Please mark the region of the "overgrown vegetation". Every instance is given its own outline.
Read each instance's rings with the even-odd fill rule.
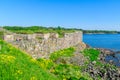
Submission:
[[[61,57],[61,56],[64,57],[68,57],[72,56],[74,51],[75,51],[75,49],[71,47],[71,48],[66,49],[58,51],[55,52],[50,55],[50,59],[54,61]]]
[[[99,50],[98,50],[91,48],[89,49],[85,49],[83,52],[84,56],[87,56],[90,60],[91,61],[96,61],[97,60],[100,53]]]
[[[62,80],[92,80],[89,75],[90,74],[81,72],[81,70],[80,66],[76,66],[68,63],[57,63],[54,61],[61,57],[72,57],[73,53],[74,53],[75,49],[71,47],[71,48],[66,49],[55,52],[50,55],[50,59],[37,59],[39,60],[34,59],[28,55],[24,52],[21,51],[9,44],[1,40],[0,41],[0,73],[0,80],[59,80],[57,79]]]
[[[0,39],[3,39],[4,32],[2,31],[0,31]]]
[[[90,73],[89,67],[91,67],[91,69],[94,69],[99,72],[104,74],[108,72],[108,70],[112,71],[116,70],[116,67],[109,64],[103,64],[99,61],[98,60],[98,55],[101,53],[97,50],[92,48],[86,49],[84,50],[82,54],[89,59],[89,63],[82,65],[84,66],[76,65],[75,65],[69,62],[69,59],[74,56],[73,55],[75,51],[75,48],[71,47],[66,49],[60,50],[50,54],[50,55],[49,59],[45,59],[41,58],[37,60],[35,59],[34,59],[24,52],[21,51],[11,45],[0,40],[0,75],[0,80],[93,80],[93,77],[90,76],[91,72]],[[95,79],[100,80],[102,79],[101,74],[99,74],[95,73],[94,76]],[[93,64],[95,65],[91,65],[93,61],[95,61],[97,62]],[[88,71],[84,71],[84,70],[88,69]]]
[[[59,80],[56,77],[45,70],[41,69],[43,68],[41,67],[37,64],[38,62],[38,61],[32,58],[28,55],[26,53],[22,52],[14,47],[8,44],[3,41],[0,40],[0,80]]]
[[[49,72],[53,73],[55,75],[61,80],[92,80],[92,79],[89,75],[88,73],[84,73],[81,71],[81,67],[79,66],[74,65],[69,63],[69,62],[66,61],[68,60],[63,60],[64,57],[64,59],[72,57],[74,52],[75,52],[75,49],[71,47],[72,48],[69,48],[61,50],[55,52],[50,55],[50,59],[38,59],[39,63],[39,65],[43,67],[45,70],[49,70]],[[61,59],[59,63],[58,64],[57,60]]]
[[[59,35],[59,37],[63,37],[64,35],[64,33],[68,33],[75,32],[75,31],[76,30],[72,29],[63,28],[59,26],[55,28],[51,27],[35,26],[27,27],[11,26],[4,26],[3,28],[12,32],[23,34],[27,34],[40,33],[58,33]]]

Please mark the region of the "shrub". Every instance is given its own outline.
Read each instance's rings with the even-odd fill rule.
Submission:
[[[88,56],[91,62],[92,61],[96,61],[100,53],[99,50],[98,50],[91,48],[89,49],[85,49],[83,52],[84,56]]]

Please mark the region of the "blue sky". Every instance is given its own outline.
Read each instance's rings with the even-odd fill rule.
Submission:
[[[68,28],[75,28],[88,29],[113,30],[119,30],[120,32],[120,0],[0,0],[0,25],[3,26],[7,25],[12,26],[31,26],[36,25],[41,26],[45,26],[49,27],[52,26],[57,27],[55,26],[60,26]]]

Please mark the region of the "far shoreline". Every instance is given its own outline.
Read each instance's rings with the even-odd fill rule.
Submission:
[[[85,34],[91,34],[89,35],[96,34],[120,34],[120,33],[82,33]]]

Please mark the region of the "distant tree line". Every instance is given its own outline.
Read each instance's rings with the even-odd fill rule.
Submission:
[[[83,31],[84,34],[94,34],[98,33],[98,34],[102,33],[111,34],[120,33],[119,31],[114,31],[100,30],[86,30],[75,28],[64,28],[60,26],[56,27],[50,27],[36,26],[25,27],[17,26],[4,26],[3,28],[11,31],[16,33],[25,34],[41,33],[52,33],[50,32],[54,33],[58,33],[61,37],[62,35],[63,37],[64,33],[69,33],[77,31]]]
[[[83,30],[83,34],[84,33],[88,34],[86,33],[90,34],[88,33],[94,34],[99,33],[97,34],[103,33],[107,34],[111,34],[120,33],[117,31],[113,31],[101,30]]]

